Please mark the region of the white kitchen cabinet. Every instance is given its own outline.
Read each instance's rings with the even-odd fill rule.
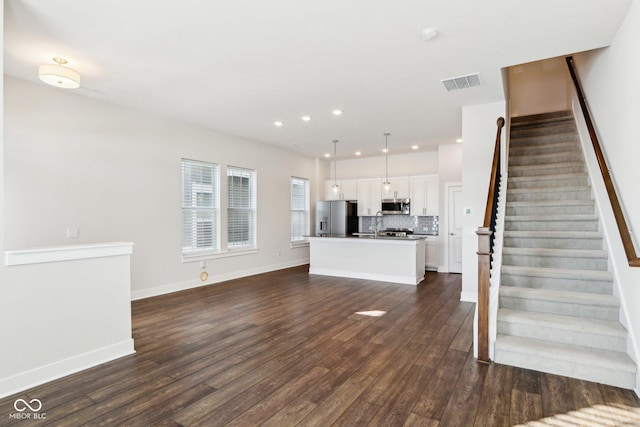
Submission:
[[[410,197],[410,192],[409,177],[405,176],[406,177],[389,177],[390,186],[388,190],[385,190],[383,184],[382,193],[382,199],[404,199]]]
[[[382,198],[381,189],[381,184],[382,180],[377,178],[372,179],[361,179],[357,181],[357,192],[358,212],[358,216],[375,216],[377,212],[381,210],[381,202]]]
[[[439,179],[437,175],[429,175],[427,176],[412,176],[410,183],[411,215],[418,216],[437,216],[439,213]]]
[[[426,183],[426,216],[439,216],[439,175],[431,175],[427,176]]]
[[[327,180],[325,184],[325,200],[357,200],[357,180],[353,179],[354,180],[340,180],[336,181],[332,180]],[[338,190],[334,192],[334,184],[338,184]]]
[[[437,271],[438,265],[438,236],[427,236],[425,240],[425,266],[426,270]]]
[[[357,180],[353,179],[349,180],[342,180],[341,183],[342,194],[341,199],[344,200],[357,200]]]

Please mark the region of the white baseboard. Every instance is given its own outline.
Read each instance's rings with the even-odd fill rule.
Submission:
[[[107,362],[125,356],[135,353],[133,338],[127,340],[91,351],[66,359],[62,360],[5,378],[0,379],[0,399],[22,391]],[[39,398],[35,394],[32,398]],[[42,402],[44,406],[47,402]]]
[[[323,275],[335,277],[341,277],[361,279],[374,281],[378,281],[395,283],[413,285],[419,284],[424,279],[422,278],[392,275],[375,274],[363,272],[343,271],[336,271],[328,269],[316,268],[311,268],[309,272],[311,274]]]
[[[477,292],[461,292],[460,301],[467,302],[477,303]]]
[[[309,258],[297,260],[284,263],[265,266],[250,269],[242,270],[211,276],[204,282],[197,279],[181,282],[169,284],[157,287],[133,291],[131,294],[131,300],[138,300],[194,288],[211,285],[217,283],[263,273],[304,265],[309,263]]]

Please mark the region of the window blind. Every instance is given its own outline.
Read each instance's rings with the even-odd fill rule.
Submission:
[[[304,236],[309,234],[309,225],[310,221],[309,208],[309,186],[308,179],[292,177],[291,180],[291,242],[303,241],[307,239]]]
[[[254,170],[245,169],[227,166],[228,190],[228,218],[227,247],[231,249],[238,248],[256,248],[256,176]]]
[[[214,252],[219,250],[218,243],[219,193],[219,166],[215,164],[182,159],[182,247],[183,255],[192,255],[204,252]]]

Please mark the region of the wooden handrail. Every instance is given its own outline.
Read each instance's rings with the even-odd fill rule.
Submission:
[[[496,196],[496,188],[498,181],[498,175],[500,171],[500,150],[501,134],[505,121],[503,117],[497,118],[497,131],[492,165],[489,189],[483,224],[483,227],[487,228],[491,227],[491,220],[493,208],[493,203]]]
[[[478,236],[478,299],[477,303],[478,315],[477,341],[478,345],[478,362],[490,363],[489,350],[489,299],[491,260],[493,252],[493,243],[498,197],[498,188],[500,180],[501,158],[501,133],[506,119],[500,117],[497,121],[497,129],[487,202],[483,224],[476,232]]]
[[[636,253],[631,234],[627,225],[621,205],[608,167],[589,111],[587,106],[585,97],[583,92],[573,64],[573,58],[570,56],[566,58],[567,65],[576,90],[577,95],[586,123],[598,163],[610,201],[616,222],[628,262],[630,267],[640,267],[640,259]]]

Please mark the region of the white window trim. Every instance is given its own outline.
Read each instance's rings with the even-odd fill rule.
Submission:
[[[225,247],[225,253],[232,253],[240,255],[252,253],[258,249],[258,224],[257,187],[257,170],[242,167],[227,165],[226,179],[227,187],[227,203],[226,210],[227,214],[226,221],[226,230],[227,228]],[[230,189],[228,185],[229,171],[248,171],[251,175],[253,187],[251,195],[253,199],[252,202],[253,206],[251,210],[253,214],[253,232],[250,240],[254,244],[250,245],[239,245],[237,246],[229,244],[229,233],[228,229],[230,221],[229,217],[229,213],[232,208],[229,205],[228,199],[230,194]]]
[[[305,184],[305,211],[297,211],[300,212],[307,212],[307,227],[306,234],[310,234],[311,225],[310,198],[310,180],[307,178],[292,176],[290,180],[290,205],[292,204],[292,198],[293,180],[302,180]],[[309,245],[308,239],[304,238],[299,240],[292,240],[293,237],[290,233],[290,248],[303,247]],[[292,206],[290,206],[290,227],[293,225],[293,218],[292,214],[294,211]]]
[[[220,252],[220,168],[219,164],[183,158],[181,160],[181,207],[180,214],[183,222],[185,212],[193,212],[198,210],[207,211],[211,211],[215,217],[213,224],[215,231],[215,235],[213,241],[214,247],[206,247],[201,249],[191,246],[190,250],[185,251],[184,240],[185,236],[183,223],[181,231],[181,252],[183,257],[191,257],[209,255]],[[210,167],[213,173],[213,183],[211,187],[212,195],[212,207],[185,206],[185,197],[184,190],[185,188],[184,175],[186,168],[192,169],[195,165],[200,165]],[[202,189],[207,186],[204,184],[193,184],[189,187],[191,190],[191,201],[194,198],[198,188]],[[195,237],[191,234],[191,241]]]

